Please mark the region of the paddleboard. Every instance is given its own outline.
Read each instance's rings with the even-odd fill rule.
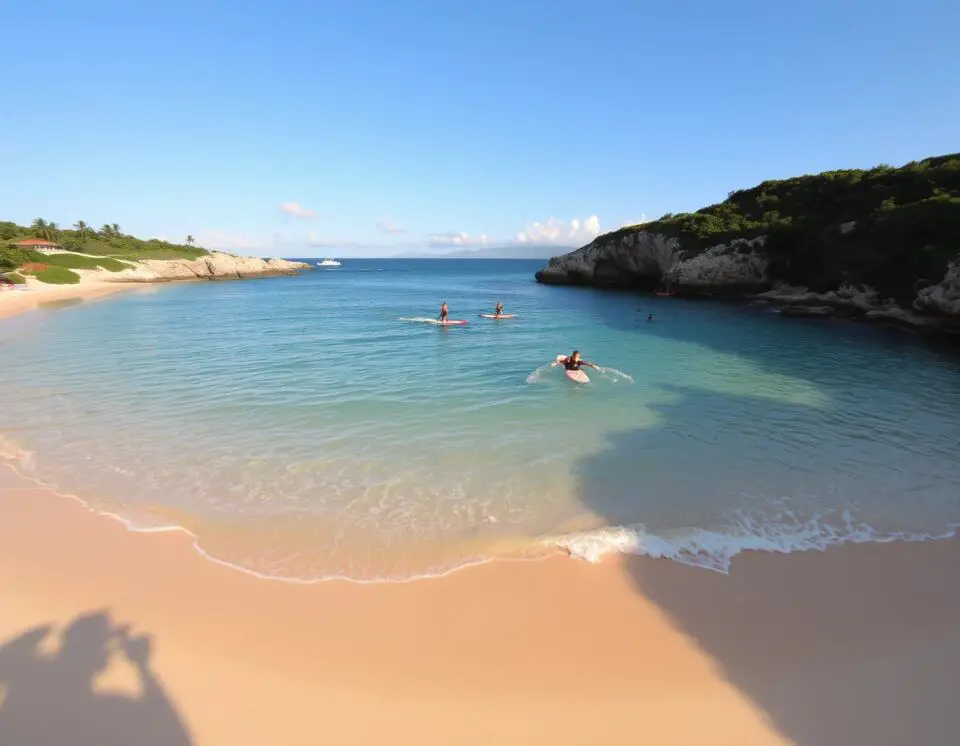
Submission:
[[[516,318],[516,314],[502,314],[498,316],[494,314],[480,314],[480,318],[491,319],[509,319]]]
[[[583,384],[589,383],[590,380],[586,373],[581,370],[567,370],[565,371],[567,378],[576,383]]]
[[[458,320],[450,319],[446,321],[441,321],[435,318],[419,317],[414,318],[401,318],[401,320],[415,322],[431,324],[441,326],[463,326],[468,324],[467,320]]]

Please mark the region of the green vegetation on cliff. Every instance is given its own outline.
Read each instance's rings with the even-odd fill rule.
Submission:
[[[911,303],[919,288],[940,282],[948,263],[960,253],[960,153],[912,162],[898,168],[883,165],[867,170],[842,170],[762,183],[754,188],[732,192],[725,201],[691,213],[671,214],[641,226],[625,228],[597,240],[605,240],[636,229],[677,237],[685,248],[694,252],[733,239],[767,235],[765,251],[770,259],[769,276],[823,293],[846,282],[871,286],[905,304]]]
[[[7,249],[23,239],[36,238],[54,242],[67,251],[79,252],[123,259],[192,259],[209,254],[206,250],[195,246],[193,236],[187,236],[184,244],[176,244],[157,239],[143,240],[123,233],[119,225],[115,224],[104,225],[97,231],[82,221],[75,223],[72,229],[62,229],[55,223],[38,218],[28,227],[7,221],[0,221],[0,252],[6,253]]]

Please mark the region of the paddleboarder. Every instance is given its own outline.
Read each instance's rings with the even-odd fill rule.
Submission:
[[[563,365],[567,371],[579,371],[583,365],[595,369],[600,369],[596,364],[582,359],[579,351],[575,350],[568,356],[559,356],[550,366]]]

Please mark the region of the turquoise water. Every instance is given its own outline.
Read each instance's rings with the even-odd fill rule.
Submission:
[[[63,309],[34,312],[0,324],[0,367],[4,396],[0,425],[6,452],[24,471],[142,529],[185,526],[207,554],[260,574],[291,579],[396,579],[441,572],[494,557],[537,557],[560,548],[591,560],[613,551],[645,553],[725,571],[730,558],[746,548],[791,551],[847,540],[919,539],[951,532],[960,521],[960,360],[905,333],[849,323],[784,319],[763,309],[538,285],[532,279],[539,262],[366,260],[293,278],[153,287]],[[545,364],[574,348],[606,368],[579,387]],[[435,316],[442,301],[469,326],[448,329],[400,319]],[[480,320],[499,298],[518,319]]]

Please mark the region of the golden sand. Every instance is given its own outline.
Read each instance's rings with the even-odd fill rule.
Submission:
[[[960,743],[960,541],[855,546],[793,555],[754,554],[736,559],[730,576],[645,558],[628,558],[597,566],[559,557],[537,562],[499,562],[460,571],[444,578],[400,584],[361,585],[342,582],[302,585],[263,580],[201,558],[183,533],[138,534],[0,468],[0,742],[7,746],[137,744],[141,746],[375,744],[658,744],[946,745]]]

